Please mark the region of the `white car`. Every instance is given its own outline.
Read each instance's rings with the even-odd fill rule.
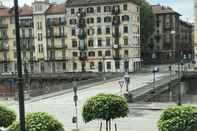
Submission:
[[[1,73],[1,75],[13,75],[13,73],[11,72],[5,72]]]

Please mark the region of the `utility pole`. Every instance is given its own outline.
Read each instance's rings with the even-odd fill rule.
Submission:
[[[24,97],[24,91],[23,87],[22,74],[22,67],[21,54],[20,37],[19,20],[19,13],[18,4],[18,0],[14,0],[14,4],[15,18],[15,24],[16,36],[16,40],[17,56],[17,66],[18,78],[18,82],[17,86],[18,86],[19,103],[19,107],[20,121],[20,129],[21,131],[25,131],[25,114]]]

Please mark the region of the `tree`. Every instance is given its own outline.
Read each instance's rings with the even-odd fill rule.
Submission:
[[[141,37],[141,43],[142,49],[143,51],[147,49],[147,48],[145,47],[150,46],[151,49],[152,47],[153,42],[152,44],[151,42],[149,46],[148,43],[149,45],[148,40],[153,33],[154,33],[155,29],[155,16],[152,9],[151,5],[145,0],[141,0],[141,4],[140,17],[140,25],[141,35],[140,33]]]
[[[111,120],[115,119],[116,118],[126,117],[128,115],[129,111],[127,102],[122,98],[122,97],[111,94],[99,94],[95,96],[87,100],[88,101],[84,104],[82,114],[83,118],[86,123],[92,121],[92,120],[101,119],[106,121],[106,131],[111,131]]]
[[[159,120],[157,124],[159,131],[197,131],[197,107],[189,106],[177,106],[175,107],[169,108],[165,110],[164,111],[161,115]]]
[[[0,127],[2,127],[6,128],[12,124],[15,120],[16,119],[16,115],[15,112],[6,107],[5,105],[1,104],[0,105]]]
[[[46,113],[42,112],[35,112],[37,113],[33,113],[27,114],[27,115],[25,119],[26,123],[26,131],[64,131],[62,124],[59,122],[52,116]],[[15,121],[10,127],[9,126],[7,131],[20,131],[19,125],[19,121]]]

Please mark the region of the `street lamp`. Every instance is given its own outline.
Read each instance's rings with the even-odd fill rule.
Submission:
[[[19,101],[19,107],[20,123],[20,131],[25,131],[25,114],[24,97],[24,92],[22,78],[22,65],[21,54],[20,37],[19,20],[19,15],[18,0],[14,0],[14,4],[15,20],[15,27],[16,37],[16,41],[17,57],[17,65],[18,79]]]
[[[152,70],[153,74],[153,93],[155,93],[155,87],[156,75],[155,77],[157,70],[157,68],[155,66],[156,55],[154,51],[152,55],[153,65],[153,72]]]
[[[129,86],[128,88],[130,81],[130,77],[127,71],[124,76],[125,81],[126,85],[126,91],[128,94],[129,90]]]
[[[77,83],[75,79],[74,78],[73,85],[74,97],[73,98],[75,105],[75,115],[72,120],[74,124],[75,122],[76,124],[76,130],[78,131],[78,110],[77,105],[78,97],[77,92],[78,88],[77,87]]]
[[[102,57],[103,63],[103,80],[105,81],[106,80],[105,71],[105,58],[104,53]]]

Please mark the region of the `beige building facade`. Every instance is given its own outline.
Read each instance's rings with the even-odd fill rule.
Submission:
[[[35,73],[51,73],[74,72],[90,71],[93,72],[123,72],[127,71],[131,72],[139,70],[141,66],[140,47],[140,6],[138,0],[122,0],[114,2],[113,0],[102,2],[98,0],[84,1],[86,0],[72,0],[72,2],[69,0],[65,3],[61,4],[53,4],[46,0],[35,0],[31,6],[25,5],[20,8],[20,31],[22,52],[21,53],[23,61],[23,66],[27,66],[28,72]],[[0,30],[2,35],[0,38],[1,43],[0,50],[0,72],[16,72],[16,52],[15,31],[13,11],[9,8],[2,6],[0,10],[1,25]]]

